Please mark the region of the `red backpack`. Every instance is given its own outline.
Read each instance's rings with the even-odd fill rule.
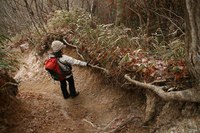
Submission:
[[[50,74],[53,79],[57,81],[61,81],[65,79],[65,77],[62,72],[58,63],[57,58],[53,57],[54,58],[51,58],[45,61],[45,65],[44,63],[45,68]]]

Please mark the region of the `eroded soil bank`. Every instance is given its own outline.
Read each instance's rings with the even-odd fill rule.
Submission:
[[[14,107],[5,114],[9,117],[4,118],[8,127],[1,131],[8,133],[20,133],[18,132],[27,133],[109,133],[113,132],[130,133],[141,133],[177,131],[178,132],[180,131],[185,133],[191,129],[198,132],[198,117],[192,117],[185,119],[178,119],[174,121],[174,125],[169,124],[167,125],[161,123],[167,120],[171,121],[172,117],[168,118],[169,114],[161,114],[163,117],[159,117],[161,125],[158,130],[155,126],[141,126],[144,119],[145,107],[145,97],[140,95],[136,90],[124,90],[119,87],[121,86],[115,86],[110,82],[106,81],[104,76],[97,70],[85,67],[74,66],[73,69],[76,87],[80,94],[79,96],[73,99],[70,98],[66,100],[62,97],[61,91],[59,87],[59,83],[53,81],[48,75],[42,67],[42,61],[35,57],[34,54],[27,54],[22,60],[22,64],[15,78],[21,80],[19,88],[18,100],[15,103]],[[76,58],[78,58],[75,51],[69,50],[65,52]]]
[[[9,132],[15,133],[22,132],[27,133],[32,132],[43,133],[56,132],[54,133],[74,132],[81,133],[103,132],[107,132],[111,131],[116,128],[126,120],[130,117],[136,117],[132,120],[137,128],[133,130],[141,132],[148,130],[140,128],[139,127],[143,116],[143,112],[141,106],[142,104],[133,97],[130,92],[120,90],[119,88],[113,87],[110,85],[106,85],[101,81],[102,79],[101,75],[98,74],[91,71],[86,68],[74,67],[74,74],[76,85],[77,90],[80,91],[80,95],[74,99],[70,98],[66,100],[63,99],[60,88],[58,83],[54,83],[48,76],[42,79],[38,80],[28,80],[21,83],[20,88],[20,93],[18,97],[21,100],[17,107],[16,114],[13,114],[10,120],[14,126],[10,127]]]

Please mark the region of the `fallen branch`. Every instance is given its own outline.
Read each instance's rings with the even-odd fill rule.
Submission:
[[[77,46],[75,46],[69,43],[64,39],[62,40],[69,46],[75,49],[76,49],[77,54],[84,60],[85,60],[83,56],[79,53]]]
[[[78,47],[73,45],[69,43],[64,39],[62,40],[69,46],[75,49],[76,49],[77,54],[84,60],[86,59],[81,55],[83,54],[79,53],[78,48]],[[95,68],[101,70],[102,70],[107,74],[109,74],[109,71],[106,69],[102,67],[98,67],[100,66],[90,64],[90,67]]]
[[[107,69],[100,67],[96,65],[90,65],[90,67],[95,68],[101,70],[102,70],[107,74],[109,74],[109,71]]]
[[[151,90],[155,93],[160,97],[166,101],[176,100],[179,101],[183,101],[196,102],[200,102],[200,96],[199,98],[200,92],[200,90],[197,88],[193,88],[185,90],[173,92],[174,91],[170,92],[165,92],[163,89],[163,87],[153,85],[145,83],[140,82],[130,78],[130,76],[126,74],[124,77],[130,82],[136,85],[137,86],[142,87],[142,88]]]

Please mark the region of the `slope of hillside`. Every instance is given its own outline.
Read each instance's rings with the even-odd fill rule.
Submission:
[[[7,128],[0,130],[6,133],[17,133],[21,132],[26,133],[78,133],[133,133],[168,132],[181,132],[186,133],[189,131],[199,132],[199,116],[194,115],[194,116],[189,115],[189,118],[176,117],[180,115],[179,105],[174,102],[168,104],[174,106],[174,109],[163,108],[163,110],[170,110],[167,114],[162,114],[167,112],[165,111],[158,115],[156,122],[148,126],[142,126],[144,120],[145,106],[145,98],[136,91],[139,89],[133,90],[124,90],[119,87],[121,86],[115,86],[110,82],[105,79],[105,75],[101,74],[100,71],[89,67],[74,66],[73,69],[76,87],[80,94],[79,96],[74,99],[70,98],[66,100],[63,99],[59,85],[59,83],[52,80],[42,66],[45,57],[39,59],[32,53],[26,53],[21,59],[21,66],[15,77],[20,82],[18,100],[13,108],[6,113],[7,117],[3,120],[7,123]],[[74,57],[79,58],[76,54],[76,51],[71,49],[66,49],[65,53]],[[186,114],[190,113],[199,114],[193,108],[182,110],[182,115],[185,111]]]
[[[137,98],[128,91],[123,90],[116,86],[113,86],[105,81],[102,75],[96,70],[92,70],[91,68],[75,66],[73,68],[76,86],[77,89],[80,93],[80,95],[74,99],[70,98],[66,100],[63,99],[59,85],[59,83],[53,81],[41,66],[42,62],[36,58],[33,54],[28,54],[22,60],[22,65],[15,78],[21,81],[19,88],[19,93],[18,98],[20,101],[16,106],[14,112],[8,112],[9,116],[7,120],[9,124],[9,127],[6,132],[16,133],[21,132],[27,133],[31,132],[40,133],[56,133],[73,132],[77,133],[110,132],[119,131],[123,129],[127,132],[149,132],[149,128],[140,127],[143,117],[144,108],[143,104],[144,100]],[[76,52],[67,50],[66,52],[72,56],[78,58],[75,53]],[[125,128],[126,122],[130,122],[132,123],[130,128]]]

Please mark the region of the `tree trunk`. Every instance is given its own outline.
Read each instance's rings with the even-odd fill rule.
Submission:
[[[196,82],[195,86],[193,88],[189,88],[185,90],[181,91],[167,92],[164,91],[162,87],[156,86],[150,84],[142,83],[130,78],[128,75],[125,75],[125,78],[134,84],[143,88],[152,90],[155,93],[160,97],[165,100],[168,101],[174,100],[183,101],[196,102],[200,102],[200,96],[199,98],[200,92],[200,22],[200,1],[198,0],[186,0],[186,9],[187,9],[185,13],[186,15],[186,30],[187,28],[186,35],[185,47],[186,53],[186,59],[189,71],[190,71]]]
[[[69,7],[69,0],[66,0],[66,10],[69,11],[70,10]]]
[[[186,0],[186,37],[185,45],[186,51],[186,59],[189,70],[192,75],[195,79],[196,82],[199,87],[200,83],[200,22],[200,1],[198,0]]]
[[[123,1],[121,0],[117,0],[117,5],[116,18],[115,22],[116,26],[118,26],[122,23],[122,19],[123,7]]]
[[[91,6],[90,9],[90,17],[91,15],[90,27],[95,29],[96,28],[96,24],[94,22],[94,17],[97,7],[98,1],[96,0],[92,0]]]

